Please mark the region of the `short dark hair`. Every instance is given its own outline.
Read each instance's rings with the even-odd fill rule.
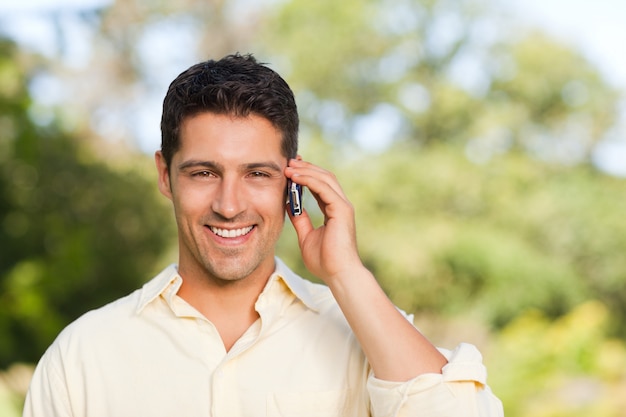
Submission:
[[[266,118],[282,135],[281,149],[286,158],[293,158],[297,155],[299,119],[293,92],[283,78],[264,64],[258,63],[252,55],[233,54],[216,61],[210,60],[196,64],[180,74],[170,85],[163,102],[163,110],[161,122],[161,132],[162,136],[161,151],[169,168],[174,153],[180,148],[180,128],[185,118],[206,112],[244,117],[253,114]]]

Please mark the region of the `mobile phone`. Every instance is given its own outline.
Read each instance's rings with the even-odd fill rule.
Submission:
[[[302,202],[302,186],[293,182],[290,180],[288,180],[287,187],[287,203],[288,201],[290,211],[293,216],[297,216],[301,215],[303,211]]]

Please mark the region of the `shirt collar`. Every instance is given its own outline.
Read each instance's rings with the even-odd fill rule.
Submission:
[[[173,295],[177,293],[182,283],[182,279],[178,273],[178,269],[176,264],[171,264],[151,280],[142,287],[136,310],[138,314],[149,304],[161,295],[170,300]],[[275,259],[276,268],[269,280],[266,289],[275,281],[280,279],[295,296],[308,308],[314,311],[319,311],[319,306],[315,296],[311,289],[314,284],[302,278],[289,269],[277,256]]]
[[[137,314],[141,313],[144,308],[162,294],[169,299],[175,294],[177,293],[182,283],[182,279],[178,273],[178,269],[176,264],[171,264],[151,280],[146,283],[142,288],[136,309]]]
[[[302,278],[296,274],[290,269],[277,257],[275,259],[276,269],[270,280],[270,282],[277,279],[281,279],[292,293],[307,307],[312,310],[318,312],[319,310],[319,304],[313,292],[311,291],[314,284]]]

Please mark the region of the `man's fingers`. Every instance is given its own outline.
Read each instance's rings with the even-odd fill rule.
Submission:
[[[307,186],[311,191],[312,193],[319,194],[324,193],[324,186],[330,187],[341,199],[346,200],[346,197],[335,175],[331,172],[305,161],[291,160],[287,172],[296,183]]]

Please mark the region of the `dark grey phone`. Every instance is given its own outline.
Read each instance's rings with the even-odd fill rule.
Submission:
[[[293,216],[297,216],[301,215],[303,211],[302,204],[302,186],[293,182],[290,180],[288,180],[287,189],[287,201],[289,205],[290,211]]]

